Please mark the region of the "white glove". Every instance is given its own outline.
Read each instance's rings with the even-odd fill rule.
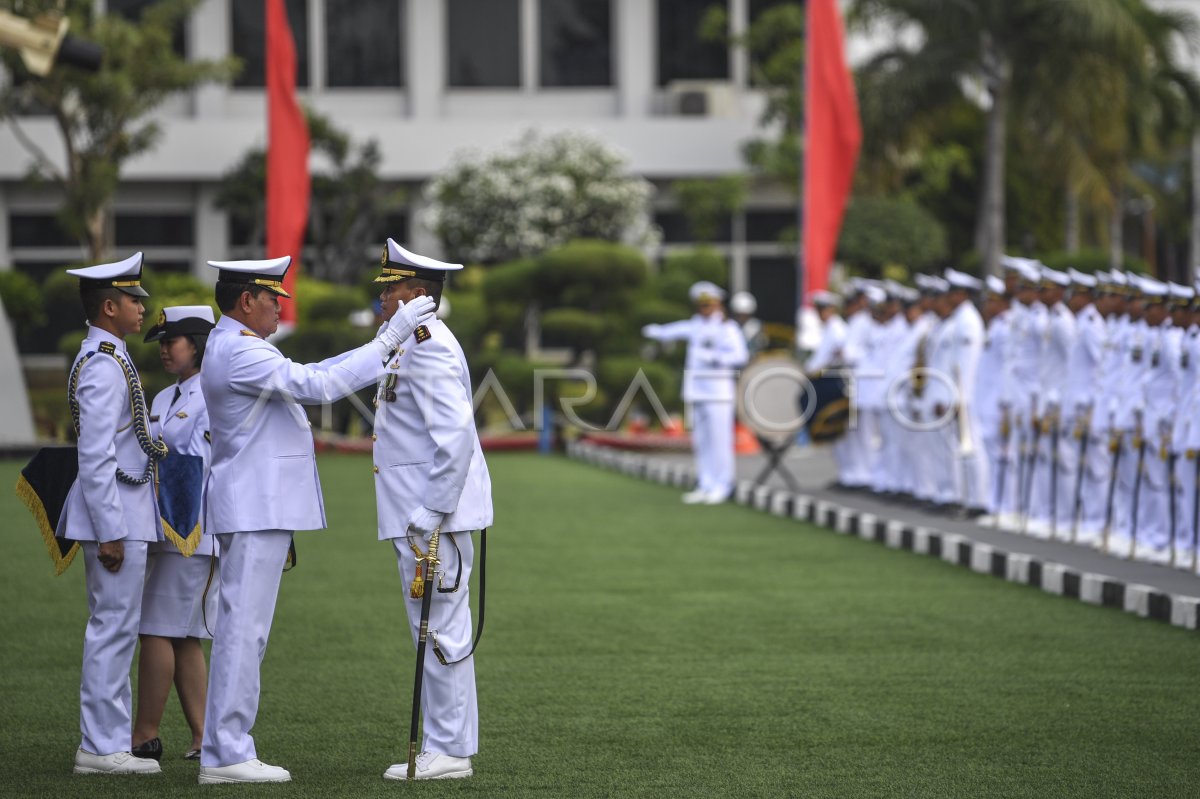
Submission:
[[[434,530],[442,524],[445,514],[420,506],[411,513],[407,526],[408,532],[428,539]]]
[[[433,318],[435,304],[432,298],[425,296],[418,296],[406,303],[402,303],[392,318],[374,341],[380,348],[382,354],[385,358],[398,348],[401,343],[411,336],[417,327]]]
[[[658,324],[648,324],[643,327],[641,332],[644,337],[651,338],[653,339],[658,337],[661,332],[662,326]]]

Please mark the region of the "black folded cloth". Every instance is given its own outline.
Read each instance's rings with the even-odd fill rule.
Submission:
[[[163,750],[160,738],[156,737],[131,748],[131,752],[135,757],[152,759],[156,761],[161,760]]]

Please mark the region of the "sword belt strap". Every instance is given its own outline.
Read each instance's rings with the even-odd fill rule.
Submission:
[[[471,657],[478,647],[484,629],[485,613],[486,581],[486,540],[487,528],[480,530],[479,594],[478,609],[478,622],[473,642],[468,652],[463,657],[449,662],[438,644],[436,632],[432,634],[432,646],[434,654],[442,666],[447,666],[457,664]],[[459,560],[461,577],[461,556]],[[453,542],[453,536],[450,537]]]

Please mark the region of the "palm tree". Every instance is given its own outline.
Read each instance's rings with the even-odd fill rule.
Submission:
[[[1132,150],[1120,148],[1121,139],[1098,149],[1084,145],[1084,139],[1105,140],[1117,109],[1145,111],[1139,91],[1165,77],[1178,78],[1169,43],[1178,31],[1191,36],[1195,26],[1187,15],[1152,11],[1143,0],[853,0],[852,21],[865,26],[884,24],[920,39],[919,48],[899,44],[878,54],[864,69],[895,98],[893,103],[904,119],[925,102],[952,95],[973,97],[985,107],[986,123],[984,165],[974,242],[986,273],[995,273],[1005,242],[1004,180],[1011,119],[1015,113],[1050,132],[1049,141],[1074,155],[1065,162],[1078,186],[1087,186],[1100,168],[1098,152],[1109,153],[1115,148],[1118,163],[1127,164]],[[1104,78],[1124,88],[1120,103],[1104,105],[1113,95],[1096,97],[1100,106],[1084,103],[1059,112],[1064,96],[1095,95]],[[1093,126],[1100,119],[1107,120],[1098,133]]]

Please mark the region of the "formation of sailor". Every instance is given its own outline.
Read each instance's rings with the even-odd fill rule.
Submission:
[[[1196,570],[1200,433],[1200,384],[1195,378],[1200,345],[1200,301],[1194,288],[1118,271],[1093,275],[1051,269],[1031,259],[1005,257],[1003,276],[981,280],[952,269],[941,276],[917,275],[917,291],[889,282],[851,281],[841,317],[833,311],[839,300],[825,293],[811,298],[824,320],[822,343],[805,364],[809,374],[837,369],[846,377],[854,411],[849,429],[833,450],[838,467],[838,489],[867,491],[1016,532],[1097,547],[1115,556]]]

